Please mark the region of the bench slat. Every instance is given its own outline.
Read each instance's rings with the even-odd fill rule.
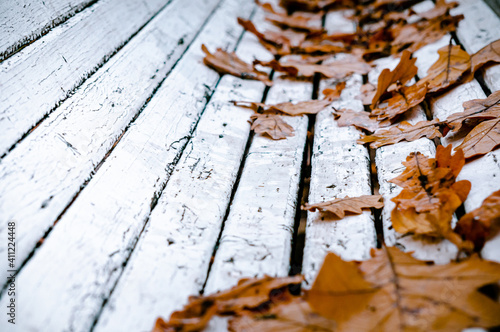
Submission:
[[[10,1],[2,1],[0,4],[0,37],[0,61],[4,59],[21,47],[34,40],[55,26],[66,20],[74,15],[79,11],[96,2],[96,0],[47,0],[43,1],[23,2],[18,1],[15,5]]]
[[[216,85],[219,75],[204,65],[201,44],[205,43],[212,49],[223,44],[233,48],[242,31],[234,18],[238,15],[247,15],[252,12],[253,3],[240,0],[239,3],[225,3],[214,15],[134,124],[122,139],[92,180],[62,217],[44,244],[22,271],[17,280],[24,285],[25,291],[17,298],[26,305],[20,309],[20,315],[31,318],[20,323],[25,330],[42,326],[52,330],[72,329],[79,330],[88,330],[99,313],[101,307],[116,283],[149,215],[152,201],[161,191],[192,130],[207,101],[206,97]],[[115,320],[121,327],[110,325],[103,330],[148,330],[162,310],[155,301],[148,306],[134,302],[126,301],[121,303],[128,305],[135,303],[129,312],[123,312]],[[211,118],[204,120],[205,138],[212,137],[211,142],[203,142],[205,148],[219,136],[212,132],[218,109],[222,103],[220,99],[211,104]],[[142,273],[139,287],[125,290],[129,294],[150,299],[159,293],[153,288],[149,294],[143,293],[145,284],[150,285],[150,270],[137,271]],[[234,118],[235,127],[224,128],[220,122],[221,131],[234,132],[238,135],[248,135],[247,114],[231,114],[227,114]],[[227,183],[226,195],[230,192],[229,171],[211,185],[215,191],[220,183]],[[258,85],[263,91],[263,83],[251,82],[246,93],[252,96],[258,95]],[[210,252],[205,259],[207,265],[219,230],[216,225],[213,232],[215,239],[208,245]],[[160,274],[164,281],[155,285],[159,290],[172,281],[166,275]],[[160,237],[163,249],[167,249],[169,234],[162,233]],[[186,286],[186,280],[179,279],[178,285],[172,284],[174,291],[181,293],[179,285]],[[51,301],[50,312],[40,309],[48,297]],[[221,94],[228,92],[234,82],[228,81]],[[178,253],[168,257],[172,265],[172,257],[190,259]],[[170,187],[179,195],[178,183],[174,182]],[[189,166],[193,166],[192,155],[187,151]],[[214,156],[220,160],[226,157],[222,151]],[[193,173],[186,176],[199,175],[196,167],[192,167]],[[200,286],[196,277],[192,279],[193,286]],[[216,213],[219,207],[215,203],[211,209]],[[239,152],[241,156],[245,143],[244,138]],[[155,236],[157,231],[153,228],[149,234]],[[172,235],[175,240],[180,242],[180,236]],[[160,257],[148,257],[155,261]],[[51,314],[55,309],[59,315]],[[202,176],[209,176],[203,171]]]
[[[0,212],[0,235],[6,236],[6,223],[14,219],[19,223],[17,260],[18,265],[25,260],[36,244],[78,193],[134,117],[138,114],[165,76],[176,63],[217,5],[218,0],[211,0],[206,2],[186,4],[180,1],[161,13],[129,43],[91,78],[80,87],[75,95],[64,103],[2,160],[0,167]],[[182,36],[186,42],[178,46],[178,41]],[[2,245],[0,252],[6,252],[6,248]],[[6,269],[2,269],[1,276],[5,276]]]
[[[55,28],[48,34],[0,64],[0,84],[2,92],[0,96],[0,131],[2,135],[0,142],[0,157],[59,103],[71,95],[72,91],[76,88],[93,73],[122,45],[164,5],[167,0],[153,0],[146,3],[133,0],[105,0],[78,14],[67,22]]]

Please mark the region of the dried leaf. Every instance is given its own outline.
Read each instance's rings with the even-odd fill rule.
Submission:
[[[414,64],[417,59],[410,59],[411,53],[407,51],[404,51],[400,60],[400,61],[394,70],[384,69],[381,73],[378,79],[376,95],[373,97],[372,104],[372,109],[376,107],[377,104],[383,95],[387,92],[390,87],[394,84],[391,90],[396,90],[403,86],[410,80],[416,76],[418,68]]]
[[[234,52],[229,53],[219,48],[214,54],[210,53],[203,43],[202,49],[205,54],[204,63],[215,70],[222,74],[229,74],[246,79],[258,80],[269,86],[273,84],[269,79],[267,73],[261,72],[256,70],[250,65],[238,58]]]
[[[414,141],[425,136],[430,139],[437,137],[442,137],[442,136],[438,126],[439,122],[438,118],[431,121],[423,121],[419,122],[414,125],[411,124],[406,121],[402,121],[399,125],[377,131],[372,135],[363,135],[357,142],[360,144],[371,143],[370,147],[374,149],[383,146],[397,143],[403,140],[410,141]]]
[[[322,93],[325,97],[325,99],[332,101],[340,99],[341,95],[341,93],[345,87],[346,86],[346,82],[341,82],[336,84],[334,88],[327,88],[323,89]]]
[[[408,253],[404,253],[394,248],[372,249],[372,260],[360,262],[345,262],[333,253],[329,253],[310,291],[306,294],[306,298],[314,311],[337,322],[338,326],[334,331],[459,331],[469,327],[488,327],[500,324],[500,305],[478,291],[478,287],[495,282],[500,279],[500,267],[498,263],[480,260],[477,256],[462,262],[443,265],[431,265],[427,262],[416,260]]]
[[[438,50],[439,58],[430,68],[427,75],[419,81],[419,84],[428,83],[428,88],[429,92],[436,92],[444,89],[457,82],[463,75],[466,72],[470,69],[470,58],[469,54],[461,49],[460,46],[450,44],[449,46],[444,46]]]
[[[417,152],[409,155],[403,164],[406,168],[402,174],[389,181],[404,188],[399,195],[391,199],[396,205],[391,214],[392,225],[395,231],[402,234],[415,234],[448,239],[460,248],[466,246],[457,235],[452,232],[451,225],[452,217],[455,211],[465,200],[470,190],[471,184],[466,180],[455,182],[458,174],[466,162],[461,150],[451,157],[451,144],[447,147],[437,146],[436,158],[429,158]]]
[[[457,1],[446,2],[446,0],[437,0],[435,4],[434,8],[431,9],[423,13],[417,14],[421,17],[427,20],[431,20],[442,16],[448,14],[449,10],[455,8],[459,5]]]
[[[349,50],[348,46],[344,42],[338,41],[334,41],[322,39],[318,40],[311,39],[303,41],[300,46],[297,48],[297,52],[300,53],[312,54],[319,53],[335,53],[348,52]]]
[[[371,114],[377,116],[378,120],[393,119],[397,116],[404,113],[424,101],[427,91],[427,84],[416,84],[411,86],[405,86],[397,91],[392,92],[392,97],[379,102],[377,107],[373,108]]]
[[[479,155],[485,154],[493,150],[500,145],[500,118],[494,119],[482,122],[473,128],[463,141],[461,145],[455,149],[462,149],[465,154],[465,158],[470,158]]]
[[[284,139],[288,137],[294,136],[294,129],[284,121],[280,115],[271,113],[266,113],[262,114],[257,114],[250,116],[253,121],[251,128],[253,130],[258,134],[267,135],[275,140]]]
[[[296,76],[300,74],[301,76],[310,77],[314,76],[315,73],[319,73],[329,78],[344,79],[345,77],[354,73],[365,74],[371,70],[371,66],[361,60],[355,61],[351,58],[347,59],[341,60],[326,64],[311,64],[289,61],[284,63],[273,60],[266,62],[256,60],[253,64],[258,64],[263,66],[270,67],[277,71],[284,72],[292,76]]]
[[[360,96],[357,98],[362,101],[363,105],[369,105],[371,104],[376,92],[377,88],[377,87],[370,83],[366,83],[361,86],[360,91]]]
[[[321,26],[321,20],[322,14],[317,14],[295,13],[291,15],[282,14],[278,13],[272,13],[266,16],[266,20],[268,20],[277,25],[308,32],[309,33],[320,33],[324,30]]]
[[[342,0],[280,0],[280,5],[288,10],[289,12],[300,11],[317,12],[326,9],[332,5],[342,2]]]
[[[484,200],[481,206],[461,217],[455,228],[455,232],[462,236],[462,239],[473,242],[475,251],[479,252],[483,248],[485,241],[491,237],[492,233],[492,228],[498,228],[500,225],[500,190],[494,192]]]
[[[313,211],[319,210],[324,212],[328,211],[334,214],[341,219],[345,217],[345,212],[350,212],[356,214],[362,214],[362,209],[371,208],[381,209],[384,205],[382,195],[365,195],[357,197],[352,197],[338,198],[333,200],[314,204],[306,204],[300,208],[303,210]]]
[[[236,286],[228,290],[212,295],[200,297],[191,297],[188,303],[183,310],[174,312],[167,323],[159,317],[152,332],[177,332],[200,331],[205,327],[211,318],[215,315],[233,314],[238,315],[243,314],[247,311],[258,310],[262,306],[267,307],[276,305],[279,303],[288,302],[292,299],[292,295],[288,291],[288,287],[292,285],[299,285],[303,280],[302,276],[275,278],[264,276],[263,278],[245,279],[241,279]],[[275,296],[277,292],[281,296]]]
[[[483,48],[473,55],[471,56],[472,68],[472,72],[474,72],[478,69],[484,65],[489,62],[500,62],[500,39],[491,43]]]
[[[372,132],[386,125],[386,127],[389,123],[382,124],[374,117],[370,117],[370,113],[362,111],[356,111],[348,109],[342,109],[333,112],[336,120],[339,127],[343,127],[352,125],[357,127],[357,128],[366,130]]]
[[[464,111],[465,112],[455,113],[449,116],[446,121],[446,125],[450,128],[451,131],[456,132],[460,130],[463,123],[469,120],[486,120],[500,118],[500,90],[491,94],[485,99],[475,99],[463,103]]]
[[[252,110],[257,111],[260,106],[265,112],[280,112],[285,113],[292,116],[308,114],[316,114],[324,109],[331,104],[331,99],[324,99],[322,100],[312,100],[293,103],[294,102],[286,102],[273,105],[263,103],[255,102],[237,101],[233,101],[234,105],[254,109]]]

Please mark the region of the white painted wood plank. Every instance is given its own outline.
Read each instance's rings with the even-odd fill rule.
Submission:
[[[88,330],[121,273],[123,266],[135,244],[149,215],[153,198],[160,193],[171,171],[172,165],[180,155],[197,119],[207,102],[206,96],[216,85],[219,75],[204,65],[201,44],[205,43],[211,48],[224,45],[233,48],[242,30],[234,18],[238,15],[249,15],[254,3],[241,1],[222,4],[131,128],[124,136],[89,184],[66,212],[44,244],[17,278],[24,288],[17,301],[24,304],[18,315],[31,318],[18,323],[21,331],[43,326],[50,330]],[[204,136],[196,141],[200,145],[195,153],[191,142],[184,160],[184,178],[171,184],[169,196],[180,195],[176,208],[198,205],[205,213],[224,213],[225,205],[216,201],[210,206],[200,204],[208,192],[214,192],[226,185],[226,196],[230,194],[232,172],[223,166],[220,176],[217,170],[208,168],[210,160],[193,159],[196,154],[204,158],[212,145],[221,143],[219,135],[227,134],[226,145],[209,156],[216,162],[223,163],[228,154],[233,153],[236,171],[239,165],[237,155],[242,154],[249,131],[248,114],[227,106],[228,100],[221,101],[238,82],[229,78],[208,111],[209,117],[203,117],[200,129]],[[161,309],[153,303],[146,307],[141,298],[161,297],[158,291],[172,280],[164,279],[146,292],[145,284],[151,286],[151,270],[140,270],[142,276],[139,287],[126,289],[126,295],[133,293],[134,301],[130,297],[118,300],[133,310],[115,315],[114,324],[105,327],[103,331],[133,330],[137,331],[150,329]],[[258,98],[263,83],[251,82],[246,92],[248,96]],[[208,186],[198,200],[188,203],[189,197],[206,182]],[[205,258],[207,265],[220,228],[206,231],[214,233],[209,255]],[[236,126],[225,127],[220,113],[221,107],[225,108],[224,116],[231,120]],[[169,249],[168,234],[163,233],[160,238],[164,249]],[[158,257],[149,257],[149,262],[157,264]],[[242,149],[232,151],[239,140]],[[181,259],[182,253],[179,247],[175,257]],[[197,221],[196,230],[203,228],[203,224]],[[172,290],[180,292],[178,283]],[[157,230],[152,229],[150,235],[157,235]],[[189,185],[191,177],[198,179]],[[175,241],[180,241],[181,236],[174,236]],[[187,287],[186,280],[178,280]],[[181,186],[188,190],[178,192]],[[218,193],[223,199],[225,193]],[[170,270],[174,275],[179,271]],[[160,220],[162,228],[165,220]],[[139,266],[131,265],[134,270]]]
[[[61,22],[66,20],[77,12],[96,1],[96,0],[47,0],[43,1],[0,1],[0,37],[0,61],[20,47],[35,39]]]
[[[460,5],[451,11],[452,14],[462,14],[466,17],[460,23],[457,29],[457,36],[467,52],[471,54],[475,53],[485,46],[494,41],[500,39],[500,19],[487,4],[480,0],[459,0]],[[500,65],[490,65],[484,72],[484,79],[491,91],[495,91],[500,90]]]
[[[10,219],[18,222],[17,238],[18,244],[17,259],[18,265],[26,258],[35,245],[77,193],[84,182],[91,177],[96,167],[168,72],[181,56],[214,8],[218,0],[190,3],[177,2],[154,18],[141,32],[91,78],[82,85],[74,96],[65,102],[11,152],[0,163],[0,235],[6,237],[6,224]],[[178,41],[182,36],[186,42],[178,46]],[[0,275],[5,277],[6,269],[2,268]],[[0,252],[7,252],[3,245]]]
[[[103,0],[55,28],[51,32],[14,55],[0,64],[0,131],[2,135],[0,142],[0,157],[4,153],[59,103],[70,95],[72,91],[100,67],[103,63],[161,8],[168,0],[153,0],[146,2],[140,2],[133,0]]]
[[[311,165],[311,180],[308,201],[312,203],[348,196],[352,197],[371,194],[370,167],[370,160],[367,148],[356,143],[361,133],[354,127],[339,127],[334,119],[332,112],[332,107],[328,107],[316,116]],[[322,264],[327,252],[334,252],[346,260],[361,260],[369,258],[370,249],[376,246],[376,234],[373,216],[369,210],[360,215],[347,216],[341,220],[337,220],[316,210],[307,214],[306,234],[302,270],[308,285],[312,284]],[[361,101],[355,97],[359,95],[363,76],[355,74],[349,78],[339,100],[331,105],[337,109],[346,108],[358,111],[365,111]],[[345,11],[336,11],[328,13],[325,22],[325,27],[329,33],[336,31],[348,33],[356,31],[354,23],[344,17]],[[320,85],[320,91],[335,82],[324,78]]]

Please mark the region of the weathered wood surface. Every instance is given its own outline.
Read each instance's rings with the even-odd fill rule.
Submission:
[[[254,3],[241,1],[223,4],[210,20],[141,114],[126,133],[89,184],[62,217],[43,245],[25,267],[17,279],[25,289],[18,297],[19,302],[25,304],[19,308],[19,315],[31,318],[18,323],[20,329],[27,330],[42,326],[52,330],[71,330],[84,331],[90,328],[113,289],[148,219],[152,203],[161,192],[174,164],[182,152],[211,92],[216,86],[219,75],[202,64],[201,44],[205,43],[212,49],[218,46],[233,48],[241,33],[241,29],[233,18],[238,15],[250,15]],[[227,114],[240,122],[234,127],[225,127],[218,121],[221,132],[213,132],[215,119],[223,98],[227,98],[227,90],[232,88],[231,79],[209,110],[211,117],[203,117],[200,130],[205,130],[205,138],[211,137],[210,142],[202,142],[204,154],[210,151],[207,147],[217,139],[221,133],[228,132],[228,147],[211,156],[221,161],[232,147],[231,133],[248,132],[247,116],[238,119],[227,110]],[[104,326],[102,330],[148,330],[162,310],[153,303],[147,307],[132,301],[121,302],[132,306],[132,310],[114,320],[115,325]],[[139,287],[125,289],[127,298],[159,295],[156,288],[147,288],[151,293],[144,293],[145,284],[150,285],[151,272],[143,269]],[[186,176],[210,178],[210,169],[202,169],[204,160],[199,165],[199,170],[190,158],[194,155],[188,151],[185,168],[194,172]],[[221,183],[229,187],[226,191],[230,191],[230,172],[222,172],[222,178],[206,190],[216,190]],[[252,85],[262,83],[250,82],[246,93],[251,96],[258,95],[258,88]],[[189,289],[181,277],[171,290],[181,293],[180,288]],[[161,233],[162,249],[169,249],[169,234]],[[178,253],[167,258],[177,257],[182,261],[189,261],[188,257]],[[206,263],[207,265],[215,242],[213,239]],[[161,274],[164,283],[168,284],[173,281]],[[211,211],[216,211],[220,208],[215,201]],[[164,284],[160,282],[155,285],[158,289],[165,288]],[[170,187],[178,191],[178,183],[174,182]],[[202,226],[198,220],[195,227],[198,231]],[[167,296],[171,303],[180,304],[173,299]],[[183,196],[183,204],[188,204],[187,197]],[[184,221],[180,218],[176,224],[181,226]],[[178,272],[169,264],[174,275]],[[149,235],[157,235],[154,228]],[[155,261],[161,257],[148,257]],[[213,232],[217,238],[218,232],[217,228]],[[179,242],[179,237],[173,236]]]
[[[311,180],[308,200],[310,204],[348,196],[352,197],[371,194],[370,169],[370,159],[367,148],[356,143],[361,133],[354,127],[339,127],[333,117],[332,108],[339,109],[345,108],[363,112],[364,108],[360,100],[356,99],[362,82],[362,76],[357,74],[347,79],[346,86],[342,92],[340,100],[335,102],[316,116],[311,163]],[[376,235],[373,215],[369,210],[360,215],[346,216],[343,220],[338,220],[332,215],[317,212],[308,212],[302,272],[308,284],[312,284],[327,252],[334,252],[346,260],[363,260],[369,258],[370,249],[376,246]],[[329,12],[324,23],[328,32],[352,32],[356,29],[354,23],[344,17],[345,11]],[[320,91],[336,82],[335,81],[324,79],[320,85]]]
[[[4,1],[0,2],[0,37],[0,61],[21,47],[45,33],[55,26],[69,18],[79,11],[96,2],[96,0],[47,0],[43,1],[24,2],[18,1],[14,5],[12,1]]]
[[[146,3],[133,0],[104,0],[79,13],[63,24],[56,27],[48,34],[23,49],[0,64],[0,131],[2,135],[0,142],[0,157],[4,154],[25,134],[63,100],[70,96],[78,86],[101,67],[116,50],[123,45],[156,13],[166,4],[167,0],[153,0]],[[37,2],[31,2],[31,6],[35,6]]]
[[[154,18],[140,33],[78,89],[76,93],[59,107],[25,139],[3,159],[0,165],[0,212],[0,236],[6,237],[6,226],[9,220],[18,221],[20,226],[17,232],[17,264],[25,260],[38,242],[82,188],[111,148],[153,93],[160,83],[182,55],[219,1],[211,0],[206,2],[189,3],[177,2]],[[6,253],[5,243],[0,249],[0,253]],[[184,38],[184,44],[178,46],[178,39]],[[0,276],[4,279],[6,269],[2,269]]]

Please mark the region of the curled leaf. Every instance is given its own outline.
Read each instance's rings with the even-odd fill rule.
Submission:
[[[345,212],[350,212],[356,214],[362,214],[362,209],[371,208],[381,209],[384,205],[382,195],[365,195],[357,197],[352,197],[338,198],[331,201],[323,202],[319,203],[311,204],[306,203],[301,209],[311,211],[313,212],[317,210],[330,212],[334,214],[341,219],[345,217]]]
[[[500,145],[500,118],[496,118],[494,119],[482,122],[473,128],[469,134],[466,137],[460,146],[456,147],[456,149],[462,149],[465,154],[465,158],[470,158],[479,155],[485,154],[493,150]]]
[[[496,40],[483,48],[476,53],[471,57],[472,67],[472,72],[474,72],[478,69],[484,65],[489,62],[500,62],[500,40]]]
[[[205,54],[204,63],[218,72],[222,74],[230,74],[234,76],[246,79],[258,80],[269,86],[273,84],[269,79],[267,73],[261,72],[256,70],[250,65],[238,58],[234,52],[229,53],[219,48],[214,54],[210,53],[205,45],[203,43],[202,49]]]
[[[265,113],[261,114],[255,114],[250,117],[253,122],[251,128],[253,130],[258,134],[267,135],[275,140],[284,139],[288,137],[294,136],[294,129],[284,121],[280,115],[272,113]]]
[[[397,91],[392,92],[392,97],[379,102],[377,107],[373,108],[372,115],[376,115],[378,120],[393,119],[397,116],[406,112],[407,111],[423,102],[427,93],[427,84],[416,84],[411,86],[405,86]]]
[[[382,123],[378,121],[375,117],[371,117],[370,113],[362,111],[356,111],[348,109],[342,109],[333,112],[338,126],[343,127],[352,125],[358,128],[373,132],[381,127],[389,125],[389,122]]]
[[[331,104],[331,99],[324,99],[322,100],[312,100],[293,103],[294,102],[286,102],[272,105],[263,103],[256,102],[236,101],[233,102],[235,106],[247,107],[257,111],[260,106],[264,111],[269,112],[280,112],[288,114],[293,116],[307,114],[316,114],[324,109]]]
[[[341,82],[336,84],[334,88],[327,88],[323,89],[322,94],[326,97],[324,98],[332,101],[340,99],[341,95],[341,93],[345,87],[346,86],[346,82]]]

